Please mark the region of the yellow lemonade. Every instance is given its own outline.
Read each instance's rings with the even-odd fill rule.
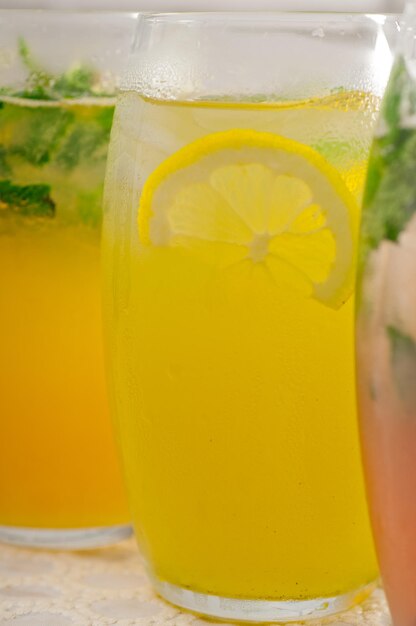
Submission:
[[[2,159],[0,167],[0,526],[40,529],[83,529],[125,524],[129,519],[111,428],[105,387],[102,342],[100,294],[100,234],[102,183],[114,102],[84,101],[68,103],[2,98],[0,110],[0,142]]]
[[[113,147],[108,168],[105,208],[108,216],[104,233],[105,297],[111,384],[132,511],[138,536],[157,580],[185,589],[229,598],[295,600],[335,596],[361,588],[375,579],[377,571],[367,515],[358,448],[354,384],[353,323],[353,271],[358,210],[377,100],[365,93],[339,93],[326,98],[299,102],[169,102],[146,99],[127,91],[120,97],[113,129]]]

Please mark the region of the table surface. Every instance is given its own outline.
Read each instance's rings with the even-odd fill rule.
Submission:
[[[48,552],[15,548],[8,546],[0,546],[0,626],[92,626],[111,625],[124,626],[215,626],[216,622],[203,620],[191,614],[183,612],[164,602],[155,595],[146,576],[142,560],[133,540],[128,540],[110,548],[80,552]],[[349,611],[327,619],[310,621],[307,625],[356,626],[391,626],[382,590],[378,589],[364,604]]]

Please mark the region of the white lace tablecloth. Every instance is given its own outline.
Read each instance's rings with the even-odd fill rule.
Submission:
[[[209,622],[188,613],[182,612],[159,599],[153,592],[145,573],[142,560],[133,540],[129,540],[112,547],[93,551],[79,552],[45,552],[0,546],[0,626],[99,626],[104,625],[135,626],[215,626],[216,622]],[[319,624],[335,626],[391,626],[382,592],[378,589],[364,604],[348,612],[323,620],[308,622],[311,626]]]

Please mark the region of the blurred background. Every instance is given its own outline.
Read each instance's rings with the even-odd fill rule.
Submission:
[[[24,8],[75,9],[89,10],[94,9],[104,9],[139,11],[176,11],[203,10],[207,11],[222,10],[293,10],[360,12],[370,13],[400,12],[403,8],[404,0],[0,0],[0,8],[20,9]]]

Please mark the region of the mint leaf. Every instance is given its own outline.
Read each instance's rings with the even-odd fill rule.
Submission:
[[[408,77],[404,59],[400,56],[393,67],[388,86],[382,103],[381,114],[390,129],[396,130],[400,125],[401,117],[400,110],[401,102],[407,83]]]
[[[387,327],[387,332],[391,343],[393,356],[395,357],[402,353],[409,354],[415,357],[416,361],[416,344],[414,340],[409,336],[405,334],[401,331],[395,327],[391,325]]]
[[[102,219],[102,201],[103,185],[100,185],[99,187],[91,191],[80,192],[78,196],[78,214],[81,222],[88,226],[95,228],[100,226]]]
[[[97,124],[101,127],[105,134],[107,140],[109,140],[112,126],[115,108],[114,106],[101,106],[97,107],[97,111],[94,118]]]
[[[10,180],[0,180],[0,217],[6,214],[14,213],[24,216],[50,218],[55,216],[55,204],[50,196],[50,186],[46,184],[20,185],[13,184]]]
[[[14,163],[17,158],[37,167],[41,167],[49,163],[55,163],[64,170],[70,171],[83,162],[103,162],[106,158],[114,110],[113,106],[76,106],[72,107],[54,106],[45,106],[33,107],[6,102],[0,113],[0,135],[8,140],[7,144],[0,145],[0,177],[9,177],[8,162]]]
[[[23,63],[29,72],[26,84],[26,88],[22,91],[15,94],[21,97],[41,99],[51,99],[51,95],[48,93],[48,89],[53,81],[53,77],[47,72],[34,60],[24,39],[20,37],[18,44],[19,55]]]
[[[59,107],[50,107],[30,108],[14,107],[24,111],[24,115],[20,116],[20,128],[15,138],[16,142],[11,144],[8,149],[11,154],[16,155],[35,166],[41,166],[51,161],[54,154],[59,150],[59,146],[69,126],[74,120],[74,113],[63,108]]]
[[[18,91],[14,91],[3,87],[0,92],[9,95],[28,99],[47,100],[51,101],[65,99],[78,98],[88,96],[92,96],[115,95],[113,94],[103,94],[97,87],[99,80],[99,75],[97,71],[86,65],[77,64],[59,76],[54,75],[45,70],[34,57],[29,49],[25,40],[21,38],[19,41],[19,55],[23,64],[28,69],[28,75],[24,88]]]
[[[72,130],[61,147],[61,149],[57,157],[57,163],[63,168],[69,170],[73,169],[78,164],[82,157],[87,158],[94,152],[98,139],[96,129],[89,128],[87,124],[77,124]]]
[[[20,58],[25,66],[29,70],[30,74],[36,74],[40,75],[47,76],[43,69],[37,63],[33,58],[30,52],[26,42],[21,36],[18,41],[18,50]]]
[[[380,141],[376,141],[373,147],[369,168],[362,223],[363,242],[366,248],[375,249],[384,240],[397,241],[401,233],[416,210],[416,131],[405,131],[400,149],[395,153],[395,159],[391,160],[389,155],[385,155],[385,148]]]
[[[4,95],[11,95],[15,97],[26,99],[39,100],[50,101],[54,101],[55,99],[45,88],[39,85],[32,86],[28,85],[26,89],[20,91],[16,91],[11,94],[7,93]]]
[[[416,129],[406,127],[406,119],[416,115],[416,84],[408,73],[404,59],[400,57],[394,67],[386,92],[382,106],[381,115],[385,125],[384,135],[375,139],[370,155],[366,186],[363,203],[361,261],[364,262],[369,250],[377,248],[382,240],[397,241],[401,233],[416,210]]]
[[[77,63],[61,75],[54,75],[43,68],[30,51],[25,40],[20,38],[18,51],[20,58],[28,73],[24,86],[18,90],[5,86],[0,87],[0,95],[29,99],[55,101],[66,99],[88,97],[110,97],[114,96],[114,90],[108,93],[104,93],[100,85],[100,73],[91,66]]]
[[[387,330],[391,347],[391,361],[394,379],[400,397],[407,411],[414,414],[416,411],[416,344],[413,339],[396,328],[388,325]]]
[[[11,168],[7,160],[7,149],[2,145],[0,145],[0,176],[3,177],[9,176],[11,172]]]
[[[69,171],[76,167],[80,162],[103,161],[106,159],[109,140],[114,109],[113,107],[95,107],[94,114],[83,120],[78,120],[71,128],[60,148],[59,152],[56,157],[57,164],[64,169]]]
[[[91,95],[93,90],[93,86],[97,81],[97,75],[91,68],[80,66],[76,66],[69,70],[63,75],[54,81],[53,92],[56,97],[65,98],[76,98]]]

